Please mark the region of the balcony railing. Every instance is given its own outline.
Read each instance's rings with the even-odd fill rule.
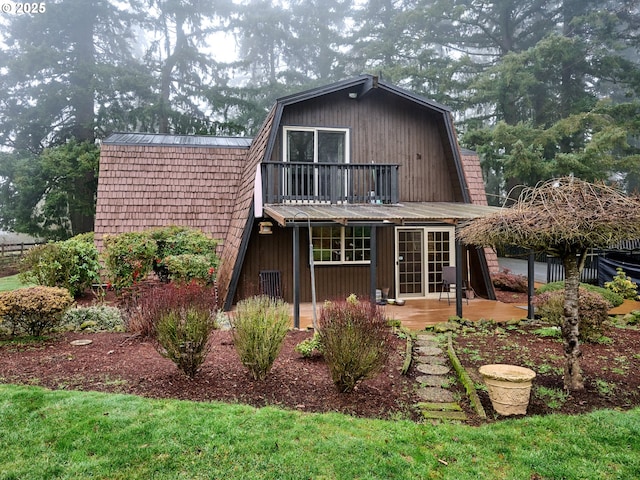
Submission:
[[[263,162],[261,166],[263,194],[265,203],[338,203],[361,204],[365,203],[390,204],[398,203],[398,164],[365,164],[286,162]]]

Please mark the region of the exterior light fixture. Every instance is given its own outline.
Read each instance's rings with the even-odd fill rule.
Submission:
[[[348,96],[352,99],[356,99],[358,97],[358,93],[356,92],[349,92]]]
[[[273,225],[272,222],[259,222],[259,234],[263,235],[267,234],[271,234],[273,233],[272,229]]]

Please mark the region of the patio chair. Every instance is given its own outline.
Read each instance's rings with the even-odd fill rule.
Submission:
[[[446,292],[447,296],[448,303],[450,306],[450,299],[451,287],[456,288],[456,267],[452,266],[446,266],[442,268],[442,278],[439,301],[442,297],[443,292]],[[461,289],[467,304],[468,304],[468,297],[466,294],[466,286],[463,280]]]

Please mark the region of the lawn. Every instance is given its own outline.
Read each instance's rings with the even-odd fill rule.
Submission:
[[[0,278],[0,292],[13,290],[24,287],[32,285],[33,284],[25,284],[20,281],[17,274],[9,276]]]
[[[414,479],[585,479],[640,478],[640,409],[623,412],[605,410],[579,416],[548,415],[498,422],[478,427],[449,424],[418,424],[408,421],[389,421],[354,418],[339,414],[308,414],[269,407],[260,409],[236,404],[186,402],[173,400],[152,400],[134,396],[88,392],[50,391],[37,387],[0,385],[0,479],[102,478],[117,479],[233,478],[252,479]]]

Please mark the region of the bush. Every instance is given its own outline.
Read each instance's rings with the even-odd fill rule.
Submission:
[[[181,255],[171,255],[164,258],[161,264],[166,267],[168,279],[179,282],[187,283],[194,280],[201,280],[207,283],[212,283],[215,278],[215,261],[207,256],[190,254],[185,254]]]
[[[267,375],[280,351],[289,328],[290,320],[289,308],[285,302],[272,299],[266,296],[256,296],[240,301],[237,305],[232,321],[232,328],[234,344],[242,363],[249,371],[254,379],[263,380]]]
[[[126,331],[138,335],[144,338],[150,338],[154,336],[156,324],[160,318],[170,312],[188,307],[207,312],[215,318],[217,310],[217,291],[215,285],[206,286],[195,282],[187,284],[163,284],[150,289],[141,289],[133,288],[128,290],[124,301],[126,317]]]
[[[384,316],[377,306],[367,302],[362,302],[351,295],[346,301],[326,303],[323,308],[319,320],[319,334],[325,360],[328,365],[333,382],[340,392],[351,392],[358,382],[374,375],[381,371],[387,361],[390,335]]]
[[[300,353],[304,358],[308,358],[312,357],[315,352],[322,353],[322,347],[319,334],[316,331],[313,336],[297,344],[294,348],[296,352]]]
[[[199,370],[209,351],[209,338],[215,327],[215,316],[209,311],[187,306],[180,308],[171,310],[161,315],[157,322],[154,334],[155,345],[158,352],[164,357],[174,362],[179,369],[192,379]]]
[[[119,291],[145,278],[152,269],[161,281],[166,282],[173,280],[187,282],[195,279],[208,283],[213,283],[218,260],[216,253],[217,241],[208,237],[199,230],[173,226],[153,229],[142,232],[133,232],[105,237],[105,260],[111,283]]]
[[[214,273],[218,263],[216,252],[218,241],[210,238],[198,230],[185,227],[171,226],[153,229],[148,232],[157,245],[156,258],[153,265],[153,269],[159,279],[166,282],[170,280],[179,281],[189,281],[195,279],[210,283],[214,280]]]
[[[101,331],[113,331],[120,332],[125,330],[125,324],[119,308],[103,305],[73,308],[66,311],[62,320],[63,325],[68,326],[74,330],[79,331],[90,331],[94,332]]]
[[[609,302],[598,293],[580,287],[579,294],[579,337],[581,341],[589,343],[598,341],[603,334],[603,325],[608,317],[608,312],[611,307],[611,303]],[[542,317],[545,321],[553,325],[562,326],[564,322],[564,291],[560,290],[556,290],[537,295],[534,300],[538,315]]]
[[[605,282],[604,287],[609,290],[621,296],[622,298],[627,299],[636,300],[638,297],[638,286],[626,274],[622,268],[618,267],[616,270],[616,274],[611,282]]]
[[[128,232],[117,235],[104,237],[104,254],[105,264],[111,285],[119,292],[124,288],[130,286],[146,277],[151,270],[156,252],[156,244],[146,233],[138,232]]]
[[[5,292],[0,292],[0,314],[10,325],[13,331],[20,329],[33,336],[40,336],[44,333],[60,325],[64,312],[73,304],[73,299],[67,290],[57,287],[37,286]]]
[[[623,297],[616,293],[608,289],[593,285],[584,283],[580,283],[580,288],[592,292],[599,294],[607,300],[614,307],[621,305],[624,301]],[[565,288],[564,281],[559,281],[546,284],[540,287],[536,290],[536,294],[540,294],[555,291],[564,291]]]
[[[45,286],[66,288],[74,298],[81,294],[94,283],[98,283],[100,267],[98,251],[94,244],[93,233],[87,233],[70,238],[66,241],[54,242],[37,246],[29,250],[21,262],[21,269],[20,280],[25,283],[34,283]]]
[[[526,293],[528,290],[528,280],[526,276],[512,274],[509,269],[504,269],[504,270],[493,274],[491,276],[494,287],[502,290],[522,293]]]

